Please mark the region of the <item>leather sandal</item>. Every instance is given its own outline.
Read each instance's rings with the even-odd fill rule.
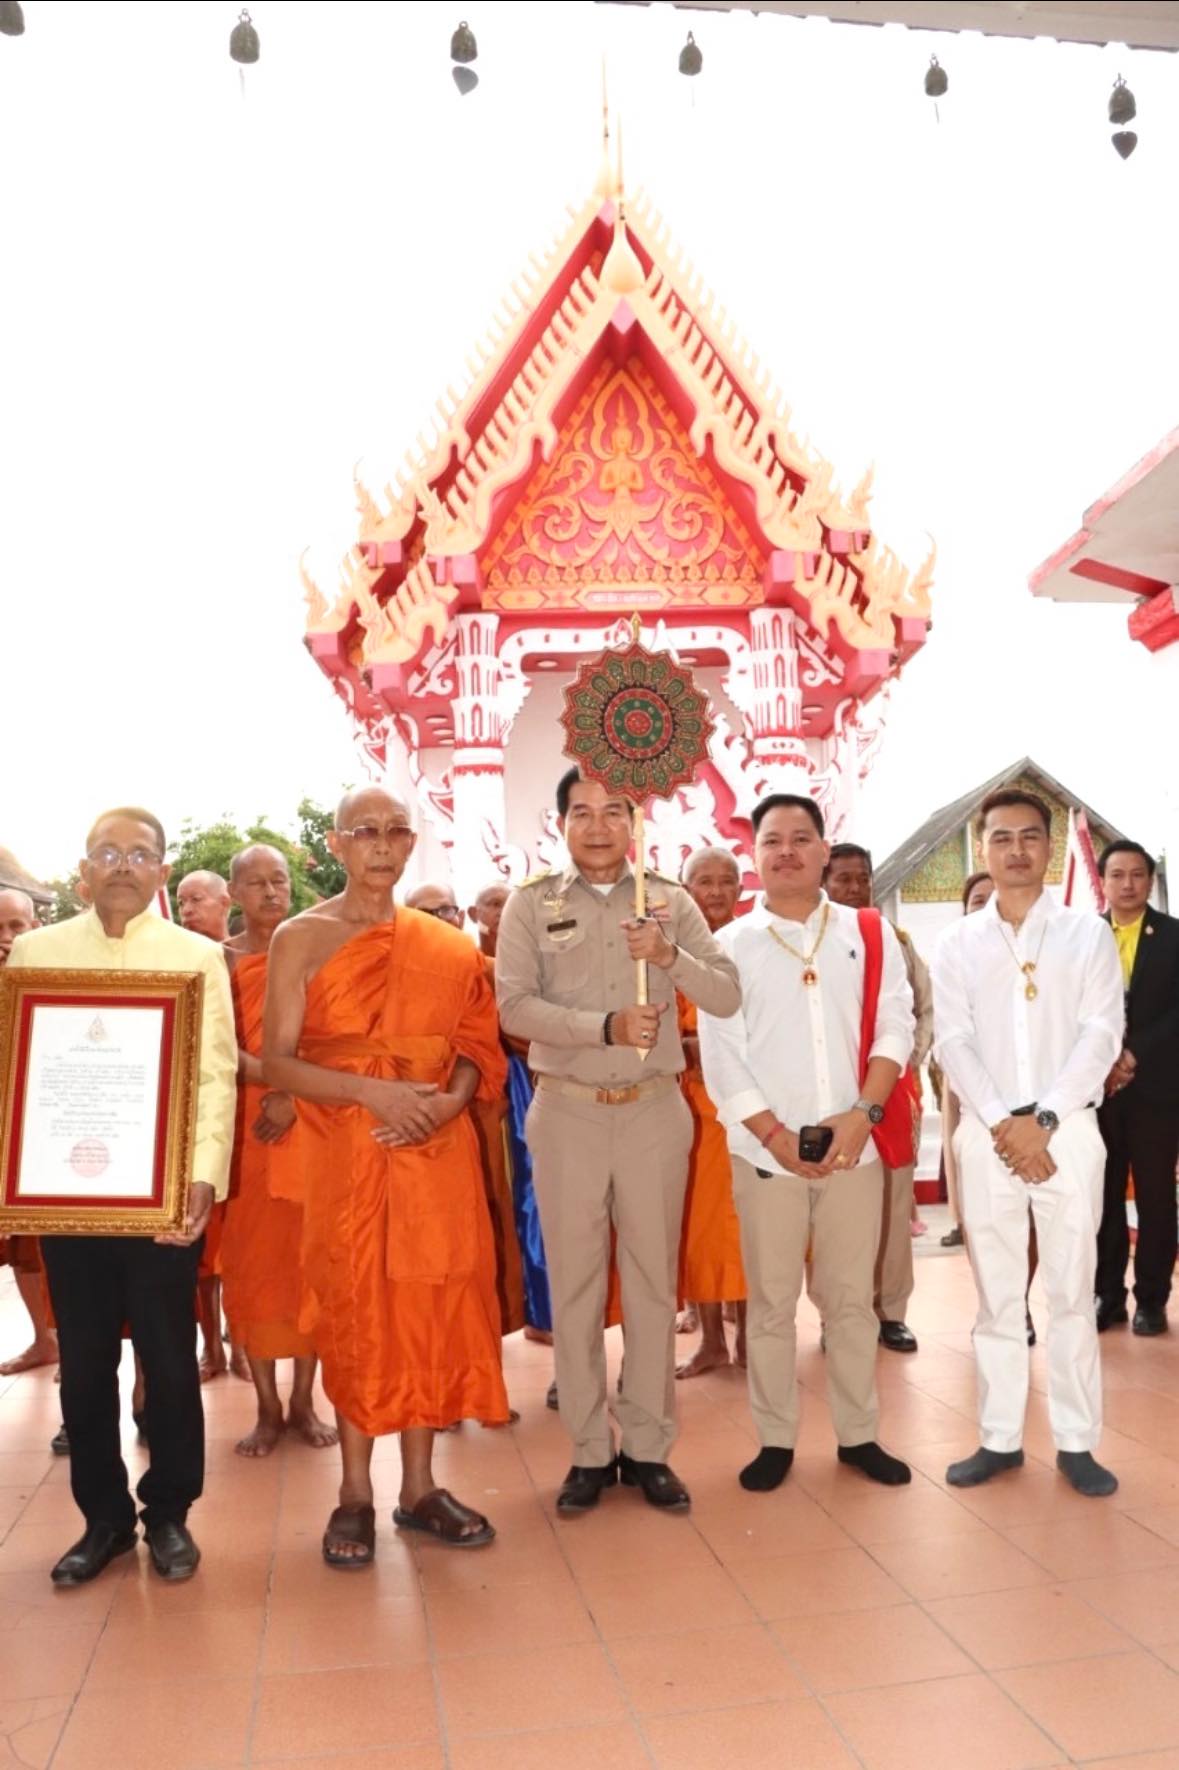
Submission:
[[[375,1508],[369,1504],[358,1506],[337,1506],[330,1516],[322,1541],[323,1560],[331,1567],[343,1570],[351,1570],[370,1566],[375,1558]],[[364,1552],[360,1555],[340,1553],[338,1545],[360,1545]]]
[[[483,1546],[495,1539],[496,1531],[485,1516],[463,1505],[448,1490],[439,1488],[427,1492],[410,1510],[399,1506],[394,1510],[393,1521],[399,1529],[422,1532],[449,1546],[464,1548]],[[479,1527],[473,1532],[463,1530],[473,1522]]]

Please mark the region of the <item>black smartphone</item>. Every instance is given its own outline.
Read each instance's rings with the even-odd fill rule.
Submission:
[[[799,1156],[802,1161],[818,1164],[824,1160],[834,1139],[834,1130],[829,1126],[802,1126],[799,1133]]]

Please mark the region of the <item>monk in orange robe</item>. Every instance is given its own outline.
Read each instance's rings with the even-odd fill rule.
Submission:
[[[199,1361],[201,1382],[206,1382],[229,1371],[248,1380],[251,1372],[243,1349],[231,1343],[231,1357],[227,1362],[222,1335],[222,1243],[226,1202],[217,1202],[213,1207],[207,1223],[197,1277],[197,1318],[204,1349]],[[176,898],[180,924],[187,930],[222,945],[226,944],[231,906],[229,887],[222,875],[204,868],[188,872],[177,885]]]
[[[395,1524],[452,1545],[473,1548],[494,1539],[490,1522],[433,1482],[433,1437],[457,1418],[506,1423],[493,1243],[470,1101],[500,1097],[506,1076],[495,1006],[480,955],[469,940],[436,918],[393,904],[393,892],[415,844],[407,808],[381,788],[348,794],[339,806],[329,844],[348,874],[344,892],[283,924],[272,941],[265,1017],[263,1070],[265,1083],[299,1098],[306,1179],[303,1244],[304,1326],[320,1355],[325,1390],[336,1409],[343,1465],[340,1495],[323,1537],[323,1557],[333,1567],[356,1568],[374,1560],[375,1522],[370,1466],[374,1437],[401,1433],[402,1479]]]
[[[471,1108],[480,1144],[486,1193],[496,1249],[497,1288],[504,1337],[525,1327],[525,1303],[522,1259],[515,1219],[512,1179],[507,1130],[508,1100],[506,1083],[497,1099],[483,1101],[477,1097]],[[483,888],[470,912],[478,930],[479,948],[490,987],[494,995],[495,945],[499,917],[509,894],[509,887],[499,883]]]
[[[0,1376],[8,1376],[58,1361],[57,1334],[51,1325],[38,1238],[23,1236],[0,1237],[0,1265],[11,1264],[19,1293],[29,1315],[33,1329],[33,1340],[24,1352],[0,1364]],[[36,929],[38,922],[34,902],[23,890],[0,888],[0,967],[6,963],[13,944],[18,935]]]
[[[738,1333],[732,1362],[744,1367],[746,1285],[741,1257],[739,1223],[733,1202],[731,1166],[726,1132],[706,1091],[701,1071],[695,1006],[679,998],[680,1029],[688,1061],[682,1077],[683,1092],[692,1111],[695,1125],[681,1248],[680,1293],[697,1312],[702,1332],[701,1343],[692,1357],[677,1367],[677,1378],[691,1378],[731,1363],[724,1326],[724,1306],[735,1305]],[[714,932],[732,921],[741,888],[740,871],[733,855],[722,849],[704,848],[690,855],[683,868],[683,881]]]
[[[232,857],[229,892],[243,914],[244,929],[224,944],[231,975],[239,1048],[239,1108],[230,1190],[221,1240],[221,1268],[225,1309],[233,1344],[241,1346],[248,1358],[258,1400],[258,1423],[235,1447],[240,1456],[269,1456],[287,1425],[317,1449],[337,1443],[337,1431],[317,1417],[312,1399],[316,1362],[310,1336],[299,1332],[303,1176],[294,1102],[289,1095],[265,1090],[261,1069],[263,1012],[270,941],[290,910],[291,888],[287,858],[270,845],[254,844]],[[279,1358],[294,1360],[294,1380],[285,1418],[276,1380]]]

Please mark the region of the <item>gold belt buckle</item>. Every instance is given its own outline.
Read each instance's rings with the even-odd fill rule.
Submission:
[[[636,1084],[619,1088],[598,1088],[595,1098],[598,1104],[614,1105],[631,1103],[639,1098],[639,1086]]]

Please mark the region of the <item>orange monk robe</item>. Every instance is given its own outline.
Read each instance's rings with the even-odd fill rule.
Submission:
[[[346,1420],[372,1436],[418,1427],[442,1428],[467,1417],[498,1425],[510,1417],[503,1381],[494,1248],[476,1132],[469,1112],[462,1112],[421,1147],[385,1148],[372,1137],[377,1121],[361,1106],[303,1104],[299,1105],[306,1175],[303,1246],[304,1306],[299,1325],[312,1334],[327,1395]],[[480,954],[467,939],[432,916],[402,907],[393,922],[368,929],[346,942],[309,981],[299,1056],[313,1063],[366,1076],[449,1084],[457,1057],[468,1058],[480,1071],[479,1100],[498,1101],[507,1079],[495,1005]]]
[[[514,1212],[511,1165],[507,1131],[508,1101],[506,1087],[495,1100],[477,1098],[472,1102],[471,1111],[480,1147],[485,1192],[495,1246],[497,1287],[503,1335],[511,1334],[525,1326],[525,1311],[523,1269]],[[494,958],[481,954],[490,987],[494,995]]]
[[[300,1287],[299,1271],[303,1211],[289,1196],[274,1196],[274,1186],[285,1194],[302,1192],[301,1144],[298,1123],[274,1146],[260,1142],[253,1133],[266,1087],[239,1082],[239,1100],[230,1194],[225,1210],[220,1255],[224,1305],[232,1343],[257,1360],[310,1356],[314,1349],[309,1335],[299,1333]],[[239,1046],[253,1056],[261,1056],[268,954],[247,954],[237,958],[231,977]]]
[[[689,1063],[681,1077],[682,1090],[693,1114],[694,1128],[681,1250],[680,1294],[687,1301],[718,1303],[746,1300],[747,1292],[740,1251],[739,1221],[733,1201],[731,1164],[726,1132],[706,1091],[700,1068]],[[681,1038],[697,1037],[697,1009],[681,995],[677,1000]]]
[[[221,1256],[226,1202],[215,1202],[211,1209],[205,1232],[202,1252],[197,1274],[198,1282],[220,1276],[222,1271]]]

